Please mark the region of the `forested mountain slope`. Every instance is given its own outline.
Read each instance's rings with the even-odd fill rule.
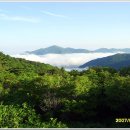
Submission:
[[[9,72],[15,73],[28,72],[32,72],[39,73],[39,74],[43,72],[44,73],[49,72],[51,70],[58,70],[58,68],[51,66],[52,65],[37,62],[29,61],[23,59],[10,57],[9,55],[4,55],[1,51],[0,53],[0,70],[5,70]]]
[[[127,67],[130,66],[130,54],[116,54],[114,55],[102,58],[99,58],[88,62],[80,66],[80,68],[91,67],[97,66],[112,67],[116,69],[119,69],[123,67]]]

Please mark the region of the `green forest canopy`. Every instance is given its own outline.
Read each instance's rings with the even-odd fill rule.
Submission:
[[[64,128],[68,127],[81,128],[94,127],[92,128],[103,127],[130,127],[129,123],[116,123],[116,118],[129,118],[130,116],[130,68],[123,68],[118,71],[112,68],[108,67],[93,67],[81,72],[74,70],[70,72],[66,72],[63,68],[60,69],[56,67],[49,65],[36,62],[27,61],[23,59],[16,59],[2,53],[0,53],[0,127],[3,128]]]

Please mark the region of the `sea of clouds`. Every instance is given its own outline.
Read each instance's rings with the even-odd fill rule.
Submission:
[[[69,69],[78,68],[78,66],[79,66],[85,63],[94,59],[100,58],[116,54],[114,53],[75,53],[73,54],[50,54],[42,55],[26,54],[22,54],[12,55],[13,57],[27,59],[25,60],[35,61],[43,63],[45,63],[55,66],[60,67],[64,67]]]

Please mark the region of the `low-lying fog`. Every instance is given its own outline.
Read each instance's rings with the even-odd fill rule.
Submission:
[[[73,53],[75,54],[50,54],[42,55],[38,56],[40,55],[27,54],[23,54],[11,55],[14,57],[19,58],[23,58],[27,60],[33,61],[37,61],[43,63],[51,64],[51,65],[59,67],[63,67],[68,70],[70,70],[78,68],[78,66],[79,66],[87,62],[97,58],[100,58],[116,54],[114,53],[79,53],[81,54],[77,53]]]

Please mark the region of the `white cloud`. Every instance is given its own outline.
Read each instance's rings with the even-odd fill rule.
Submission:
[[[31,54],[19,55],[20,54],[16,55],[13,55],[13,57],[19,58],[23,58],[27,60],[33,61],[37,61],[43,63],[47,63],[55,66],[62,67],[77,67],[91,60],[98,58],[104,57],[115,54],[113,53],[85,53],[87,54],[83,53],[79,53],[81,54],[50,54],[39,56]]]
[[[44,11],[42,10],[41,12],[46,15],[50,15],[50,16],[63,18],[69,18],[67,16],[60,14],[53,13],[48,11]]]
[[[0,19],[5,20],[16,21],[29,22],[34,23],[38,23],[39,21],[39,19],[32,17],[16,16],[14,16],[8,15],[4,13],[0,13]]]

